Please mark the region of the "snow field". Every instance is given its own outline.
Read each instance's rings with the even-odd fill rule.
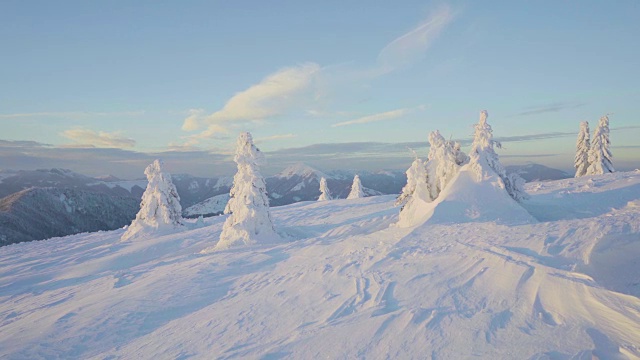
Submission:
[[[273,222],[284,243],[233,248],[204,255],[198,253],[217,242],[226,216],[205,219],[205,227],[119,243],[123,230],[79,235],[0,247],[0,357],[9,359],[66,358],[278,359],[283,358],[469,358],[568,359],[572,358],[629,359],[640,358],[640,220],[640,171],[530,184],[526,188],[532,199],[523,202],[523,208],[494,209],[484,203],[491,200],[503,206],[519,206],[503,192],[504,198],[491,195],[492,181],[472,184],[463,169],[420,224],[403,227],[397,226],[399,208],[393,206],[395,196],[299,203],[272,209]],[[469,212],[476,203],[484,204]]]

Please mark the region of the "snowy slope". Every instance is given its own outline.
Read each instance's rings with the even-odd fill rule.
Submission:
[[[319,202],[305,202],[271,209],[277,230],[288,240],[285,244],[233,249],[201,256],[197,252],[216,243],[225,216],[208,218],[204,228],[124,244],[116,242],[124,230],[73,236],[0,248],[0,358],[197,359],[226,358],[270,359],[355,358],[446,358],[586,359],[594,355],[601,359],[640,358],[640,172],[634,172],[528,184],[532,199],[523,204],[538,221],[488,221],[480,216],[457,223],[429,222],[408,229],[391,226],[398,218],[393,196]]]
[[[183,211],[184,216],[187,217],[208,216],[221,214],[224,210],[228,201],[229,201],[230,195],[227,193],[214,196],[204,201],[189,207]]]

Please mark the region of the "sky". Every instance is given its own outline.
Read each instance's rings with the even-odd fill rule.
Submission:
[[[506,1],[314,1],[165,1],[6,1],[0,2],[0,169],[68,168],[89,175],[111,175],[138,179],[153,158],[163,158],[171,171],[202,176],[233,175],[232,155],[238,133],[249,130],[269,161],[264,173],[274,173],[292,163],[303,162],[322,170],[341,169],[370,170],[407,168],[413,159],[410,148],[425,156],[429,132],[437,129],[446,137],[459,140],[468,148],[479,111],[487,109],[495,137],[504,142],[499,154],[505,164],[536,163],[571,171],[579,122],[590,121],[592,131],[601,115],[610,114],[613,163],[620,171],[640,168],[640,45],[640,1],[569,1],[510,2]]]

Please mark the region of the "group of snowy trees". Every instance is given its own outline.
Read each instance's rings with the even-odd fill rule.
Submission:
[[[356,199],[365,197],[365,193],[358,175],[355,175],[353,181],[350,192],[347,197],[347,199]],[[327,181],[323,176],[320,180],[320,190],[321,194],[318,199],[318,201],[323,201],[332,200],[331,194],[327,184]]]
[[[589,128],[589,123],[586,121],[580,123],[580,130],[577,139],[575,161],[574,166],[576,170],[575,177],[600,174],[611,173],[615,171],[612,162],[612,155],[610,150],[609,129],[609,120],[608,116],[602,116],[599,121],[598,126],[594,131],[593,136],[593,140],[590,139]]]
[[[466,156],[458,142],[447,140],[436,130],[430,133],[428,139],[430,147],[427,160],[423,161],[416,155],[410,167],[406,172],[407,182],[394,204],[401,206],[400,221],[411,216],[441,195],[465,165],[477,182],[497,178],[497,183],[510,197],[519,202],[529,197],[523,189],[524,180],[515,173],[507,174],[494,148],[502,145],[493,138],[492,127],[487,123],[488,111],[482,111],[478,122],[474,127],[474,135],[470,153]],[[225,222],[215,249],[223,249],[240,244],[246,245],[278,240],[270,214],[265,180],[259,170],[265,159],[260,151],[254,144],[250,133],[244,132],[238,136],[234,160],[238,166],[224,213],[229,215]],[[122,240],[131,239],[141,232],[156,231],[163,228],[175,228],[183,226],[179,196],[169,174],[164,172],[162,161],[156,160],[146,168],[145,173],[149,181],[141,203],[141,208],[135,219],[124,234]],[[575,161],[576,176],[613,172],[612,157],[609,147],[609,118],[603,116],[590,142],[588,122],[582,122],[578,137]],[[365,196],[359,176],[355,175],[348,199],[361,198]],[[320,179],[320,196],[317,201],[326,201],[332,199],[325,177]]]
[[[239,244],[244,245],[276,241],[279,237],[276,232],[271,218],[265,180],[260,171],[260,165],[264,164],[264,156],[254,144],[251,134],[243,131],[238,137],[234,159],[237,165],[237,169],[230,192],[230,198],[225,208],[224,213],[229,215],[225,222],[218,242],[214,249],[225,249]],[[183,226],[182,210],[179,202],[180,198],[169,174],[163,170],[163,164],[161,160],[156,160],[144,170],[148,180],[148,184],[141,201],[141,208],[135,219],[121,238],[122,242],[140,235],[164,229],[174,229]],[[365,196],[359,176],[355,175],[348,199],[361,198]],[[331,196],[325,177],[320,180],[321,195],[318,201],[331,200]]]
[[[479,121],[475,126],[474,138],[469,156],[462,152],[459,142],[446,140],[437,129],[429,134],[430,151],[426,162],[416,156],[411,166],[407,171],[407,182],[396,202],[396,206],[402,206],[400,216],[400,222],[414,214],[418,207],[423,207],[425,203],[433,202],[445,189],[459,171],[462,166],[468,164],[479,182],[480,181],[494,174],[498,176],[507,192],[514,200],[519,201],[526,199],[527,195],[523,188],[524,180],[516,174],[507,174],[495,151],[494,146],[501,147],[500,143],[494,140],[491,126],[487,123],[488,111],[481,111]]]

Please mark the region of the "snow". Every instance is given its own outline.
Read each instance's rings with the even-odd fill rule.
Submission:
[[[94,185],[103,184],[107,186],[112,189],[117,187],[121,187],[131,193],[133,188],[137,186],[141,188],[141,189],[145,189],[148,183],[148,180],[124,180],[120,181],[113,181],[103,182],[103,181],[89,185]]]
[[[576,170],[575,177],[585,176],[589,165],[588,159],[588,155],[590,148],[590,141],[589,124],[586,120],[580,123],[580,131],[579,131],[576,143],[576,153],[574,162],[574,166]]]
[[[229,194],[221,194],[212,197],[204,201],[194,205],[184,210],[184,215],[191,217],[199,215],[205,215],[222,213],[224,211],[225,207],[228,202],[230,197]]]
[[[390,226],[399,219],[393,195],[319,202],[303,202],[272,209],[273,221],[285,243],[239,247],[204,255],[198,253],[218,239],[226,216],[203,219],[206,227],[119,244],[123,229],[0,247],[0,359],[51,358],[227,359],[398,358],[472,358],[567,359],[571,358],[634,359],[640,356],[640,171],[526,184],[531,199],[516,203],[493,181],[477,182],[464,167],[434,203],[433,215],[424,223],[404,228]],[[465,215],[464,205],[484,204],[477,218]],[[493,202],[501,206],[499,210],[488,210]]]
[[[281,178],[290,178],[294,176],[299,176],[304,178],[309,177],[314,177],[319,179],[323,177],[330,178],[326,174],[310,166],[300,162],[301,163],[296,163],[286,168],[275,176]]]
[[[183,225],[182,220],[182,209],[180,203],[180,198],[174,185],[170,174],[164,171],[162,160],[156,160],[145,169],[145,175],[147,176],[148,184],[141,201],[140,209],[135,218],[122,237],[123,241],[144,236],[148,236],[159,231],[169,231],[177,229]]]
[[[231,187],[233,184],[233,177],[219,177],[217,180],[215,186],[214,184],[214,189],[217,189]]]
[[[234,178],[233,186],[230,191],[230,198],[223,213],[230,215],[226,220],[218,242],[204,252],[226,249],[235,246],[274,242],[280,240],[274,230],[269,208],[269,201],[267,196],[265,179],[260,172],[260,165],[264,164],[265,160],[263,155],[253,142],[250,132],[243,132],[238,137],[234,160],[237,165],[237,172]]]
[[[319,191],[320,189],[321,194],[318,199],[318,201],[325,201],[332,200],[332,196],[325,177],[320,178],[320,186]]]
[[[353,180],[350,192],[347,197],[347,199],[351,200],[352,199],[356,199],[365,197],[365,195],[360,179],[358,175],[355,175],[353,179]]]

